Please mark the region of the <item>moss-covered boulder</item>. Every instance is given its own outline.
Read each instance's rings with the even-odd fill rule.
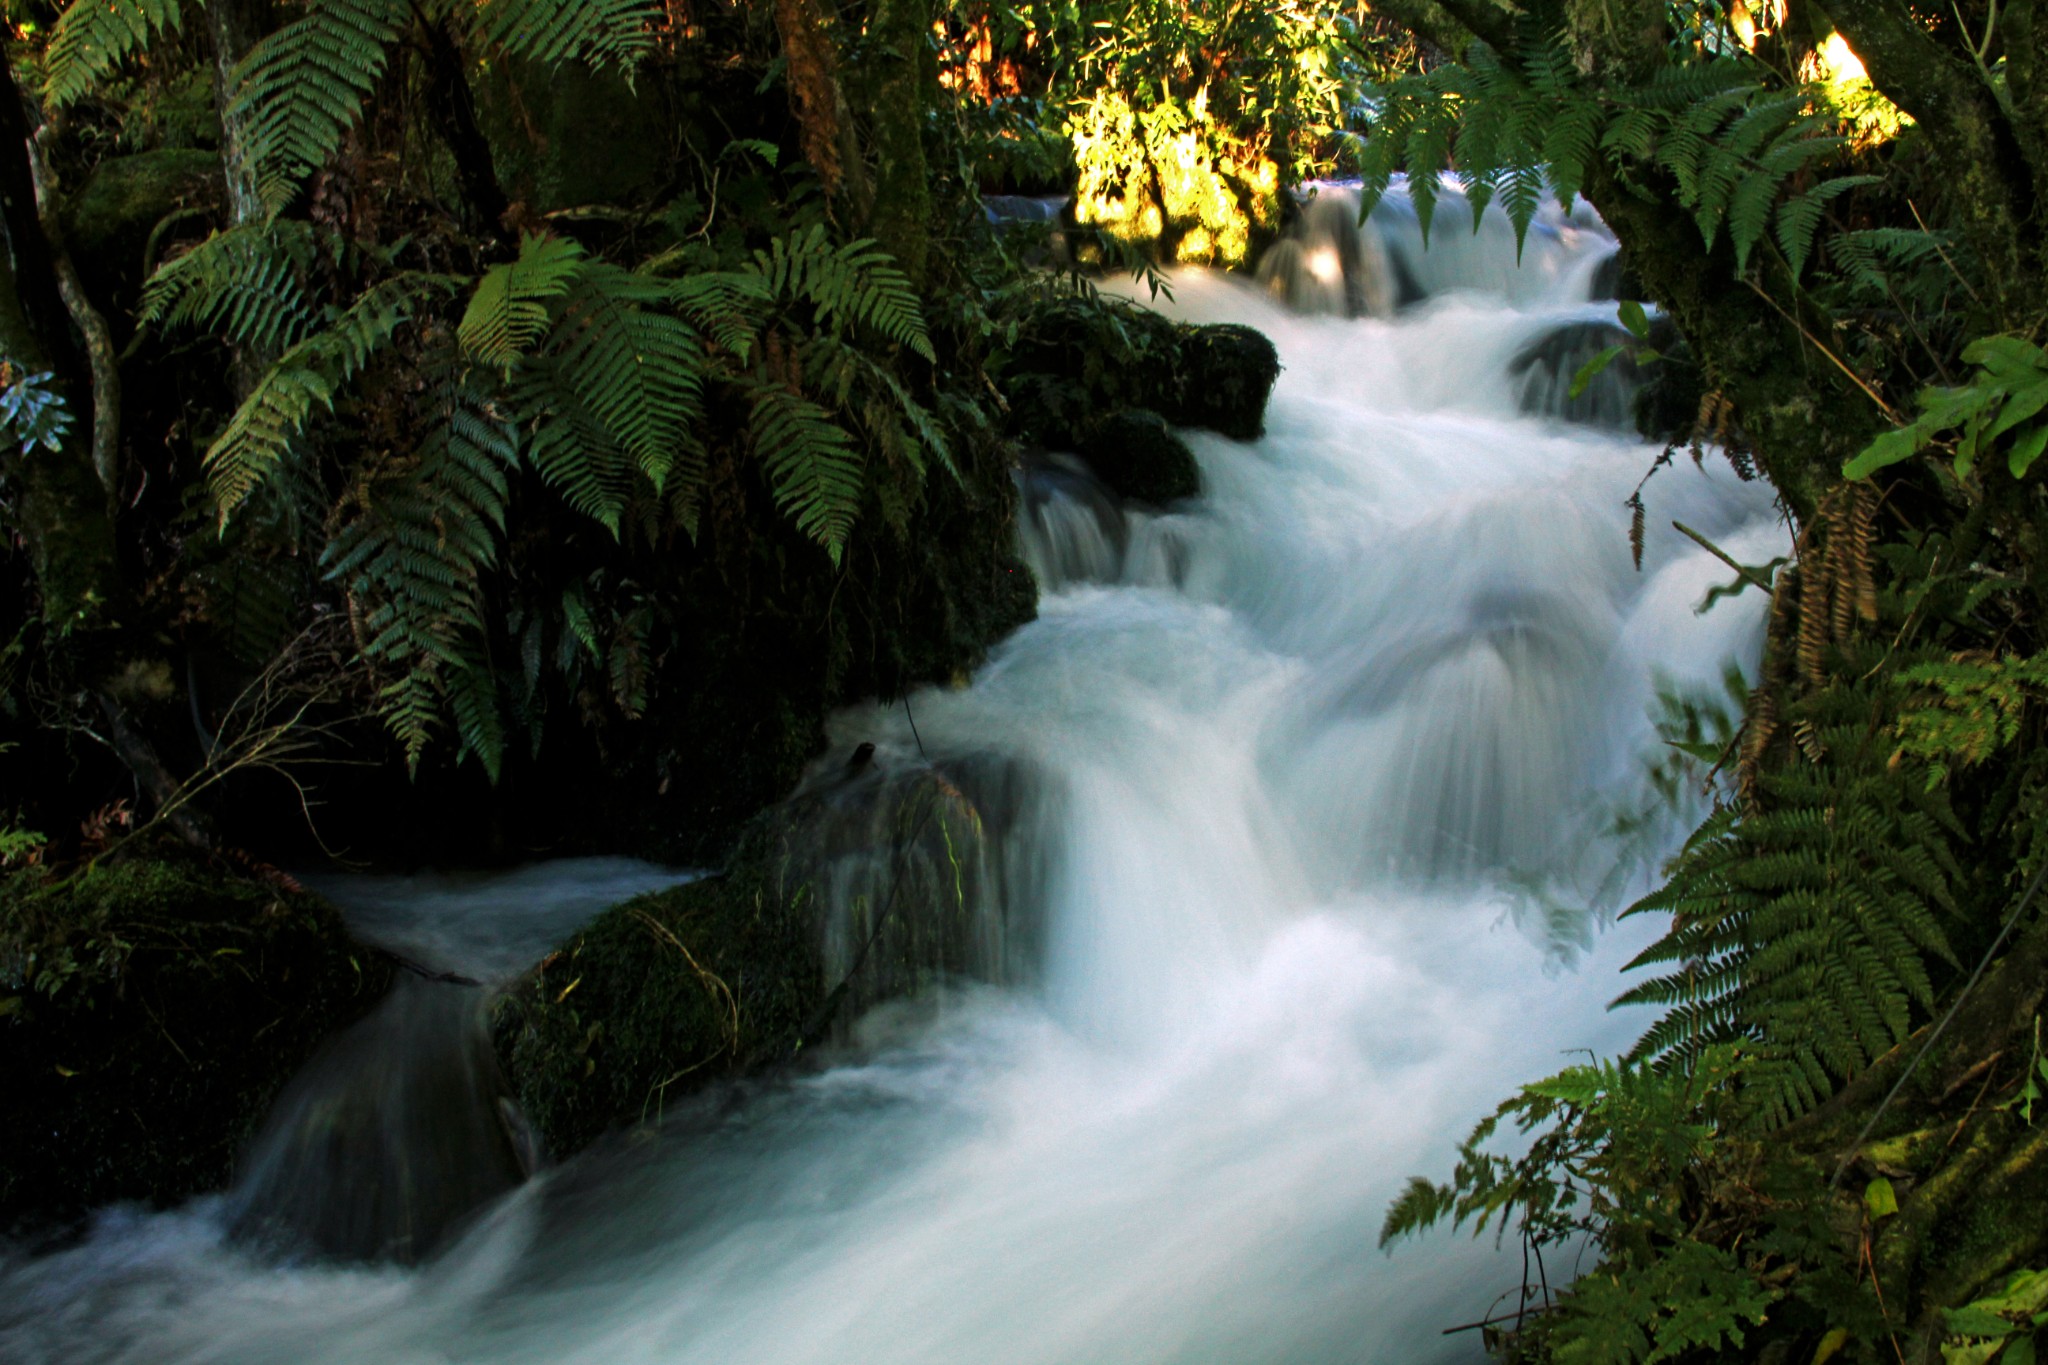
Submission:
[[[1179,425],[1209,428],[1236,440],[1253,440],[1262,434],[1265,409],[1281,367],[1273,341],[1251,327],[1234,324],[1220,324],[1191,328],[1185,336],[1181,352],[1179,408],[1171,415]]]
[[[885,774],[863,753],[860,771],[843,774],[752,821],[724,873],[625,903],[605,913],[508,989],[495,1008],[494,1034],[500,1058],[530,1124],[554,1155],[567,1155],[611,1129],[659,1118],[666,1107],[709,1082],[787,1063],[807,1047],[831,1039],[867,1006],[913,992],[945,975],[1001,976],[1006,955],[1000,906],[995,903],[981,818],[973,803],[948,779],[929,767]]]
[[[27,870],[0,880],[0,1086],[8,1105],[6,1158],[0,1165],[0,1227],[60,1219],[115,1200],[170,1201],[226,1185],[239,1153],[282,1088],[327,1034],[381,996],[390,977],[386,961],[351,944],[333,907],[296,888],[226,871],[192,855],[170,851],[99,866],[61,882]]]
[[[138,287],[145,271],[144,255],[152,232],[167,218],[220,205],[226,196],[219,152],[201,149],[167,148],[103,160],[70,198],[64,215],[68,251],[91,287],[105,296],[124,296]]]
[[[1201,487],[1198,467],[1191,450],[1160,414],[1145,409],[1128,409],[1108,415],[1086,432],[1081,453],[1104,483],[1123,498],[1158,504],[1198,495]]]
[[[1084,452],[1107,447],[1097,434],[1133,411],[1156,414],[1171,426],[1206,428],[1239,440],[1255,439],[1262,431],[1264,411],[1280,368],[1276,348],[1263,334],[1242,325],[1182,325],[1150,310],[1118,299],[1062,298],[1035,306],[1020,322],[1017,341],[1001,371],[1001,384],[1012,414],[1012,428],[1021,439],[1044,447]]]

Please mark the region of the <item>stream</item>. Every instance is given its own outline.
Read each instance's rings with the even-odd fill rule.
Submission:
[[[1660,924],[1614,918],[1698,814],[1645,796],[1659,693],[1718,697],[1729,665],[1753,666],[1762,628],[1758,592],[1695,611],[1732,573],[1670,524],[1680,520],[1748,564],[1785,550],[1768,488],[1683,453],[1648,482],[1642,566],[1632,563],[1627,500],[1658,453],[1620,425],[1626,376],[1612,372],[1575,400],[1545,339],[1602,336],[1615,245],[1588,213],[1543,215],[1521,256],[1497,213],[1475,237],[1462,204],[1444,203],[1429,252],[1398,195],[1359,233],[1343,190],[1329,189],[1257,283],[1184,270],[1158,305],[1186,320],[1246,322],[1275,339],[1284,365],[1259,442],[1191,433],[1205,496],[1167,509],[1119,508],[1079,466],[1051,459],[1027,474],[1023,548],[1043,587],[1039,619],[1003,644],[967,688],[920,691],[906,707],[857,708],[834,719],[827,768],[863,742],[896,763],[1002,760],[1014,772],[1002,852],[1043,939],[1025,985],[960,987],[871,1013],[834,1066],[721,1090],[509,1189],[422,1265],[340,1264],[281,1256],[235,1233],[278,1145],[260,1146],[242,1188],[164,1212],[109,1208],[75,1244],[37,1255],[0,1247],[0,1358],[10,1362],[715,1362],[719,1365],[1412,1365],[1480,1359],[1477,1332],[1443,1333],[1514,1304],[1520,1249],[1445,1231],[1385,1254],[1376,1239],[1388,1203],[1411,1174],[1447,1178],[1456,1141],[1515,1086],[1634,1040],[1648,1019],[1605,1007]],[[513,974],[601,906],[680,874],[617,860],[583,860],[491,878],[336,879],[323,884],[365,936],[483,982]]]

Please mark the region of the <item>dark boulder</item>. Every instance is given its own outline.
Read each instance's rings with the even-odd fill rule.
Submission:
[[[90,288],[102,298],[127,298],[143,280],[149,239],[159,224],[176,216],[198,217],[224,203],[225,192],[219,152],[197,149],[169,148],[106,159],[98,165],[70,199],[64,216],[68,251]]]
[[[1234,323],[1190,328],[1183,340],[1180,367],[1181,402],[1169,416],[1179,425],[1209,428],[1233,439],[1249,441],[1262,435],[1264,411],[1281,367],[1274,343],[1257,330]]]
[[[1200,478],[1196,460],[1186,444],[1160,414],[1145,409],[1126,409],[1098,421],[1084,436],[1081,452],[1103,483],[1123,498],[1162,505],[1175,500],[1200,494]]]
[[[119,1199],[165,1203],[226,1185],[239,1153],[283,1087],[325,1036],[381,997],[390,979],[387,961],[351,943],[334,908],[295,887],[226,871],[172,848],[156,856],[112,862],[59,882],[31,868],[0,880],[0,1087],[8,1101],[7,1155],[0,1165],[0,1227],[60,1220]]]
[[[1017,343],[1002,373],[1002,386],[1020,436],[1051,447],[1090,426],[1101,414],[1126,409],[1150,409],[1174,426],[1208,428],[1237,439],[1254,439],[1261,431],[1265,406],[1280,368],[1274,345],[1256,330],[1234,324],[1182,325],[1131,302],[1099,297],[1062,299],[1035,307],[1020,323]]]
[[[511,986],[496,1004],[493,1029],[499,1056],[530,1126],[553,1154],[566,1156],[612,1129],[660,1119],[666,1107],[709,1083],[788,1063],[805,1049],[840,1036],[859,1013],[880,1001],[907,996],[948,975],[1002,979],[1010,954],[981,816],[974,803],[945,776],[925,766],[892,773],[878,768],[869,750],[828,781],[751,821],[724,873],[630,901],[607,912]]]

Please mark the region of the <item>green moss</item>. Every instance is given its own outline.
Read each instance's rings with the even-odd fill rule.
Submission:
[[[666,1106],[710,1082],[786,1063],[873,1004],[915,993],[945,974],[999,975],[1004,945],[991,941],[980,818],[967,798],[934,771],[838,782],[751,821],[724,874],[632,900],[605,913],[507,990],[494,1008],[497,1051],[527,1117],[554,1155],[571,1154],[610,1129],[658,1119]]]
[[[0,1166],[0,1224],[69,1215],[117,1199],[169,1201],[226,1184],[239,1150],[285,1083],[329,1032],[378,998],[388,982],[388,965],[352,946],[334,909],[309,894],[220,870],[189,854],[169,851],[101,866],[61,883],[25,871],[0,882],[0,1075],[12,1114],[7,1162]]]
[[[1195,496],[1200,492],[1200,472],[1190,449],[1159,414],[1145,409],[1131,409],[1109,414],[1087,433],[1082,453],[1106,485],[1122,497],[1157,504]]]
[[[1253,329],[1236,325],[1188,326],[1132,304],[1099,298],[1063,298],[1037,306],[1020,323],[1018,340],[1001,372],[1001,384],[1012,411],[1012,425],[1021,438],[1054,448],[1087,451],[1097,429],[1120,413],[1137,410],[1155,413],[1174,426],[1208,428],[1239,440],[1255,439],[1262,431],[1265,407],[1281,366],[1271,341]]]
[[[224,189],[219,153],[209,150],[169,148],[111,158],[99,164],[70,200],[65,217],[68,250],[90,283],[120,293],[140,286],[149,236],[166,216],[190,209],[202,209],[222,202]]]

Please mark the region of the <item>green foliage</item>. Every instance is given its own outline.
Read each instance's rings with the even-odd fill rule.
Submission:
[[[811,303],[819,323],[836,332],[867,327],[929,361],[936,361],[916,292],[892,259],[869,239],[857,239],[834,248],[820,224],[807,231],[773,241],[767,251],[756,251],[752,268],[775,299],[792,302],[800,300]]]
[[[1981,1365],[1994,1360],[2007,1365],[2032,1365],[2044,1340],[2048,1340],[2048,1272],[2027,1270],[2014,1273],[1999,1292],[1981,1297],[1960,1308],[1943,1310],[1947,1338],[1942,1346],[1943,1365]]]
[[[615,66],[629,72],[653,49],[653,29],[664,13],[652,0],[495,0],[475,7],[437,0],[420,7],[400,0],[313,0],[303,15],[259,40],[237,67],[228,118],[244,126],[243,147],[264,204],[274,216],[296,197],[306,178],[328,161],[360,116],[363,103],[383,77],[400,36],[413,24],[447,22],[489,48],[551,64],[578,57],[597,67]]]
[[[25,373],[8,364],[0,363],[0,374],[9,380],[0,391],[0,441],[13,441],[25,453],[39,446],[54,453],[60,451],[72,421],[68,406],[60,393],[49,387],[55,375],[49,371]]]
[[[505,742],[504,698],[485,644],[494,626],[483,586],[499,567],[513,470],[528,465],[573,508],[617,536],[665,518],[694,535],[706,474],[707,401],[714,392],[745,407],[747,440],[777,505],[838,564],[869,487],[866,444],[920,477],[930,457],[957,474],[943,428],[898,376],[853,343],[870,336],[933,359],[919,300],[895,265],[865,239],[834,246],[819,227],[773,241],[737,271],[700,271],[675,280],[610,264],[568,237],[527,233],[517,256],[474,279],[398,272],[364,290],[347,310],[312,308],[301,279],[321,247],[312,227],[285,220],[219,234],[160,270],[145,291],[145,317],[162,325],[214,328],[237,342],[291,341],[208,450],[204,461],[223,522],[257,492],[277,483],[316,414],[334,412],[364,372],[401,339],[437,372],[414,450],[361,466],[322,566],[354,602],[364,658],[384,675],[379,708],[414,766],[446,716],[453,716],[459,748],[496,776]],[[646,705],[645,613],[602,650],[609,691],[628,715]],[[443,302],[467,286],[469,298],[452,330],[439,317]]]
[[[577,57],[599,69],[612,65],[630,73],[654,48],[656,27],[665,20],[665,12],[658,0],[494,0],[476,7],[474,21],[480,36],[509,52],[552,65]]]
[[[176,33],[182,25],[183,11],[180,0],[71,0],[56,23],[44,60],[43,98],[55,109],[73,103],[110,75],[124,59],[146,48],[166,33]]]
[[[1870,176],[1835,177],[1794,192],[1793,185],[1847,145],[1832,111],[1806,91],[1774,90],[1753,64],[1736,56],[1661,68],[1652,82],[1639,89],[1595,92],[1582,82],[1561,40],[1530,41],[1509,57],[1476,43],[1465,60],[1402,76],[1375,89],[1376,112],[1357,153],[1367,211],[1400,171],[1408,172],[1408,190],[1427,235],[1440,192],[1438,173],[1455,163],[1475,220],[1498,200],[1522,239],[1540,204],[1546,181],[1568,209],[1597,159],[1605,159],[1626,179],[1655,169],[1671,176],[1679,203],[1691,213],[1708,250],[1725,229],[1742,271],[1759,246],[1774,242],[1795,277],[1805,271],[1826,206],[1843,193],[1874,182]]]
[[[750,387],[750,435],[767,468],[776,501],[801,529],[826,546],[836,564],[858,505],[863,481],[861,460],[846,432],[816,403],[773,382],[761,382]]]
[[[408,273],[395,276],[364,291],[348,309],[332,319],[330,325],[293,346],[267,372],[205,453],[204,464],[221,518],[224,522],[282,462],[316,410],[332,410],[338,392],[387,346],[425,298],[448,292],[457,282],[446,276]]]
[[[1979,764],[2017,739],[2024,704],[2048,692],[2048,654],[2022,658],[1963,654],[1947,660],[1924,661],[1898,671],[1895,684],[1924,698],[1923,703],[1903,710],[1896,724],[1900,753],[1927,762],[1930,786],[1946,780],[1952,768]]]
[[[244,127],[242,151],[250,163],[262,201],[274,216],[295,197],[304,179],[325,164],[359,116],[362,102],[379,82],[388,64],[392,46],[414,12],[404,0],[317,0],[305,14],[261,39],[238,64],[228,118]]]
[[[533,233],[523,235],[517,260],[491,268],[480,278],[459,326],[458,337],[465,351],[480,361],[509,368],[538,345],[551,323],[551,302],[564,296],[583,268],[585,257],[582,246],[572,239]]]
[[[1843,467],[1843,478],[1863,479],[1939,443],[1953,442],[1956,477],[1968,478],[1977,458],[2003,442],[2011,475],[2022,477],[2048,446],[2048,421],[2038,419],[2048,403],[2048,353],[2030,342],[2011,336],[1982,337],[1963,350],[1963,360],[1977,367],[1965,385],[1923,388],[1918,398],[1919,414],[1914,420],[1882,434]]]
[[[1760,777],[1762,801],[1756,808],[1724,807],[1701,826],[1669,869],[1669,880],[1625,913],[1669,912],[1671,930],[1630,965],[1676,968],[1627,991],[1617,1004],[1654,1004],[1669,1010],[1638,1043],[1635,1055],[1684,1066],[1714,1044],[1748,1039],[1754,1063],[1745,1077],[1746,1099],[1765,1123],[1783,1122],[1804,1112],[1907,1035],[1918,1010],[1933,1004],[1929,960],[1954,961],[1939,911],[1954,912],[1961,828],[1943,796],[1907,765],[1893,766],[1870,734],[1868,701],[1835,697],[1800,723],[1807,760]]]
[[[461,754],[475,754],[494,779],[499,769],[504,740],[481,643],[486,631],[483,578],[497,561],[518,453],[515,435],[473,379],[456,374],[442,383],[437,420],[414,457],[380,473],[359,495],[361,512],[340,529],[322,559],[325,574],[344,583],[365,612],[361,632],[364,654],[373,664],[396,665],[402,672],[382,692],[384,717],[414,768],[437,727],[444,702],[454,709]]]
[[[1730,1159],[1728,1131],[1734,1091],[1750,1064],[1726,1045],[1704,1050],[1691,1068],[1656,1068],[1643,1061],[1587,1063],[1525,1088],[1478,1125],[1461,1147],[1453,1182],[1443,1187],[1416,1177],[1391,1207],[1382,1228],[1382,1245],[1440,1222],[1516,1232],[1537,1255],[1590,1235],[1607,1256],[1601,1267],[1577,1281],[1542,1329],[1551,1360],[1582,1365],[1620,1365],[1676,1359],[1688,1351],[1737,1349],[1783,1291],[1768,1286],[1744,1259],[1696,1236],[1690,1212],[1702,1173]],[[1506,1119],[1522,1134],[1534,1134],[1522,1156],[1509,1157],[1484,1149]]]
[[[218,333],[232,343],[270,353],[297,344],[319,325],[321,318],[302,282],[319,246],[312,225],[296,220],[279,220],[271,223],[245,225],[219,232],[158,268],[145,285],[137,315],[138,324]]]

